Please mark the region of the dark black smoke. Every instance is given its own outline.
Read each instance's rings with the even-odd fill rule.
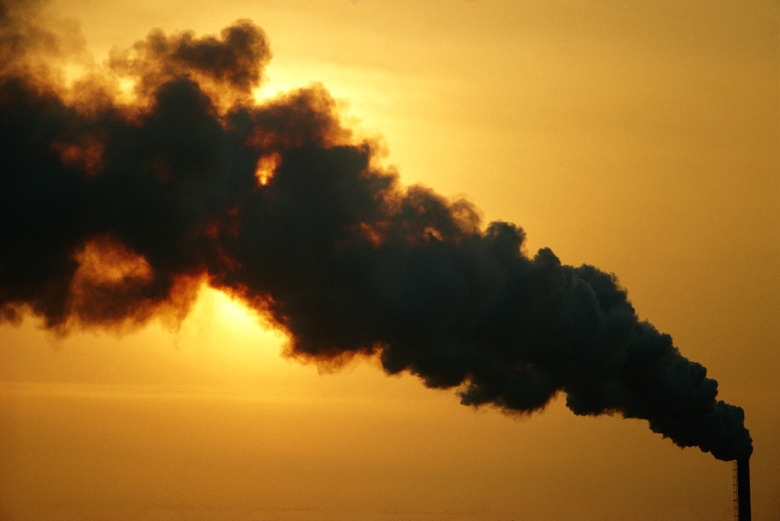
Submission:
[[[395,173],[379,166],[372,143],[355,141],[339,122],[327,91],[314,85],[259,104],[250,97],[270,56],[264,33],[248,21],[239,21],[214,38],[155,31],[127,53],[115,53],[109,62],[114,73],[136,79],[136,98],[132,106],[118,102],[109,81],[92,80],[71,91],[56,85],[40,56],[50,34],[32,25],[17,4],[0,4],[1,54],[7,56],[0,80],[0,310],[7,321],[32,312],[52,330],[144,322],[153,315],[172,310],[184,315],[202,281],[244,299],[290,334],[292,355],[325,363],[345,361],[356,354],[378,355],[388,373],[411,372],[433,388],[457,388],[464,405],[493,405],[510,412],[529,413],[541,409],[562,391],[575,414],[614,414],[647,420],[651,428],[681,446],[696,446],[726,461],[752,452],[742,409],[717,400],[717,384],[702,366],[681,356],[669,337],[640,320],[614,276],[590,266],[567,267],[547,248],[530,257],[523,253],[524,231],[514,224],[496,221],[484,227],[470,203],[448,200],[420,186],[401,187]]]

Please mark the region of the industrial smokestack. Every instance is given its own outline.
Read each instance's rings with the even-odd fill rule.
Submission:
[[[456,389],[464,405],[493,406],[511,413],[531,414],[563,392],[568,407],[578,415],[614,414],[647,420],[650,428],[682,447],[695,446],[725,461],[748,457],[752,448],[742,409],[717,399],[717,383],[702,365],[684,358],[670,337],[639,318],[615,276],[588,265],[565,266],[549,248],[527,255],[523,228],[509,222],[480,223],[479,212],[469,202],[449,200],[424,187],[402,187],[395,171],[380,166],[372,142],[357,142],[339,120],[333,99],[321,85],[258,102],[251,96],[271,55],[262,29],[247,21],[237,21],[218,36],[168,35],[156,30],[125,53],[115,51],[108,62],[113,74],[130,79],[136,86],[133,104],[115,92],[116,78],[84,80],[70,90],[37,61],[52,45],[53,35],[35,24],[39,18],[26,12],[29,3],[0,1],[0,274],[0,320],[18,321],[23,313],[38,315],[48,329],[64,333],[71,327],[107,327],[127,323],[142,324],[153,316],[171,309],[183,317],[203,281],[246,301],[289,335],[291,355],[329,365],[358,355],[378,356],[388,374],[412,373],[430,387]]]
[[[736,491],[735,503],[737,518],[738,521],[751,521],[750,481],[749,464],[749,457],[739,458],[734,462],[736,475]]]

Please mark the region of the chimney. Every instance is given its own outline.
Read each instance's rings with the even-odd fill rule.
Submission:
[[[736,519],[739,521],[751,521],[750,489],[749,458],[741,458],[734,461],[735,477],[736,481],[735,486],[735,501]]]

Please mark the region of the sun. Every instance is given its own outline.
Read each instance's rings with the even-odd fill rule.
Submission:
[[[202,291],[205,295],[205,297],[212,300],[213,308],[215,319],[229,327],[238,329],[253,328],[258,328],[267,329],[260,316],[248,307],[238,299],[231,296],[224,292],[205,286]]]
[[[258,312],[249,307],[236,297],[204,284],[200,289],[197,300],[175,334],[177,344],[194,358],[192,363],[202,368],[204,373],[226,382],[236,382],[252,380],[256,377],[285,371],[290,364],[284,361],[280,355],[282,348],[288,341],[284,333]]]

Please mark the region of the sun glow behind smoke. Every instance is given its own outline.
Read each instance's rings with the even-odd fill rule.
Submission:
[[[284,374],[293,363],[279,356],[281,347],[288,341],[283,333],[273,328],[261,317],[238,299],[203,283],[191,312],[174,335],[182,350],[188,350],[206,376],[205,380],[214,380],[217,384],[242,387],[249,394],[264,395],[263,385],[267,385],[269,379],[285,378]]]
[[[262,327],[259,316],[238,299],[230,296],[227,293],[215,290],[205,285],[202,290],[205,293],[204,298],[210,299],[214,307],[215,319],[229,328],[250,329],[260,328],[266,330],[268,326]]]

